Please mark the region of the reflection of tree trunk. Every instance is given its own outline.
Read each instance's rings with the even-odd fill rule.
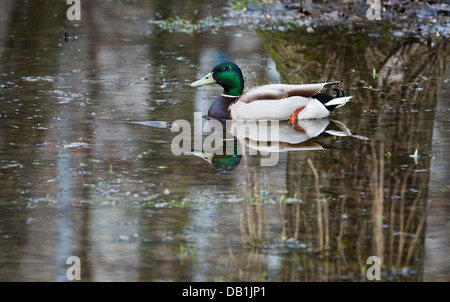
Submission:
[[[372,223],[376,256],[380,259],[381,264],[383,264],[384,252],[383,224],[384,192],[384,147],[381,142],[379,154],[377,154],[374,144],[372,144],[372,160],[374,165],[370,181],[371,185],[372,197]]]
[[[415,105],[421,109],[432,109],[436,106],[425,101],[436,101],[435,93],[437,86],[436,78],[440,77],[444,73],[446,66],[447,56],[446,52],[447,48],[447,44],[445,40],[440,40],[435,43],[433,47],[425,45],[419,41],[411,41],[400,45],[398,49],[391,55],[386,58],[385,62],[379,71],[378,85],[386,95],[395,96]],[[402,103],[396,103],[394,110],[399,110],[398,106]],[[428,96],[423,94],[428,92]],[[415,88],[417,92],[413,92]]]
[[[409,58],[412,52],[414,52],[419,47],[420,43],[414,43],[412,44],[406,44],[399,48],[396,53],[389,56],[383,66],[379,71],[379,75],[378,86],[381,87],[386,86],[392,82],[404,82],[405,69],[409,62]]]
[[[321,154],[321,165],[315,167],[321,176],[321,191],[324,195],[329,189],[334,197],[342,192],[342,202],[329,202],[329,213],[351,211],[349,207],[370,207],[372,215],[372,228],[365,227],[364,220],[357,220],[348,225],[336,227],[330,226],[330,238],[341,238],[337,244],[340,254],[345,248],[345,270],[361,269],[365,264],[367,257],[376,253],[386,268],[400,271],[405,265],[419,271],[423,270],[415,259],[423,258],[424,233],[430,160],[429,156],[422,156],[416,166],[409,156],[418,148],[419,152],[431,143],[431,132],[433,128],[433,112],[426,111],[436,109],[436,87],[447,65],[447,46],[445,40],[435,41],[432,47],[425,44],[419,39],[397,41],[390,39],[390,35],[369,38],[354,27],[350,35],[344,25],[335,28],[316,29],[316,35],[312,36],[302,30],[298,33],[276,33],[271,44],[272,33],[258,32],[264,40],[267,36],[272,58],[281,74],[283,83],[306,83],[327,80],[341,80],[341,87],[354,97],[351,105],[360,113],[369,108],[377,110],[376,118],[367,120],[372,124],[358,122],[349,123],[353,133],[370,133],[375,129],[380,142],[354,145],[349,142],[341,147],[351,149],[348,155],[361,154],[357,157],[348,157],[346,152],[340,153],[339,161],[332,165],[327,153]],[[296,192],[299,185],[298,180],[291,175],[301,174],[302,199],[314,198],[314,177],[303,172],[307,170],[307,154],[288,153],[287,175],[288,191]],[[345,235],[353,236],[359,232],[358,238],[345,238],[351,242],[347,245],[340,242]],[[299,230],[300,241],[310,237]],[[335,47],[336,43],[326,43],[331,40],[340,42],[343,47]],[[313,229],[303,227],[302,231],[318,233]],[[378,74],[378,79],[374,79],[372,73],[373,68]],[[346,209],[339,208],[345,199]],[[292,218],[293,214],[286,210],[286,216]],[[374,90],[366,89],[362,86],[372,86]],[[303,212],[308,211],[308,207],[303,206]],[[314,216],[320,218],[318,211]],[[368,243],[367,236],[373,240]],[[366,175],[363,171],[372,171]],[[361,115],[355,114],[356,120]]]
[[[430,166],[429,195],[431,205],[427,213],[426,230],[426,249],[424,263],[425,261],[424,281],[450,281],[450,262],[440,260],[447,259],[450,252],[450,238],[449,234],[450,224],[450,206],[449,202],[450,190],[448,175],[450,175],[450,152],[448,146],[450,139],[450,133],[448,130],[450,126],[450,122],[448,118],[448,108],[450,108],[450,99],[447,94],[450,90],[450,82],[446,81],[440,85],[437,98],[438,99],[437,110],[433,132],[433,159]],[[449,67],[443,77],[445,79],[450,79],[450,69]]]
[[[94,16],[96,1],[82,2],[83,12],[83,22],[87,22],[85,27],[89,29],[89,33],[84,37],[87,41],[85,45],[87,60],[82,60],[80,69],[87,71],[86,78],[93,84],[88,87],[90,88],[89,95],[94,103],[99,97],[100,87],[97,69],[101,69],[97,60],[99,50],[97,41],[99,37],[98,25],[96,21],[96,14]],[[91,260],[95,258],[88,247],[92,236],[90,232],[91,228],[91,215],[89,206],[83,206],[80,210],[80,217],[74,225],[78,225],[77,235],[78,241],[76,245],[78,247],[75,255],[79,256],[83,263],[83,278],[89,280],[93,280],[93,273],[91,269],[94,265]],[[86,110],[78,112],[76,117],[69,119],[75,122],[84,121],[81,131],[87,136],[93,136],[91,125],[95,123],[95,117]],[[89,158],[93,158],[93,148],[88,148],[87,152],[83,152],[80,162],[86,162]],[[83,183],[89,184],[94,182],[91,172],[83,177]],[[83,191],[83,200],[88,200],[91,193],[86,187]]]

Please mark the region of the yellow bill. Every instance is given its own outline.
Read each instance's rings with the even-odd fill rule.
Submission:
[[[201,79],[194,82],[189,85],[191,87],[198,87],[200,86],[212,84],[216,83],[215,78],[214,80],[213,75],[211,71],[210,73],[209,73]]]

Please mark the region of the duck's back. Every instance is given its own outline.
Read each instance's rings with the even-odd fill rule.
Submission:
[[[337,84],[337,82],[327,82],[329,83],[306,84],[293,85],[289,84],[272,84],[260,86],[252,88],[247,91],[239,98],[239,102],[250,103],[254,101],[265,100],[281,100],[292,96],[311,97],[315,95],[326,86]]]

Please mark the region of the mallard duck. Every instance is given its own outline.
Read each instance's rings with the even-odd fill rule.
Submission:
[[[328,117],[333,110],[344,105],[349,101],[351,97],[345,97],[343,90],[333,89],[337,92],[335,97],[319,92],[325,87],[337,84],[340,82],[332,82],[312,84],[293,85],[283,84],[273,84],[255,87],[243,93],[244,87],[244,79],[240,68],[235,64],[231,62],[224,62],[214,67],[211,72],[201,79],[190,84],[190,87],[197,87],[210,84],[218,84],[224,88],[222,95],[218,97],[210,107],[208,113],[209,117],[224,120],[228,119],[237,120],[287,120],[312,119]]]
[[[352,135],[351,131],[341,122],[327,118],[317,119],[298,120],[295,129],[286,122],[269,123],[265,121],[237,121],[233,120],[225,122],[220,122],[214,119],[207,120],[205,125],[209,123],[208,128],[211,129],[215,128],[214,133],[223,139],[215,139],[214,144],[210,146],[204,145],[201,150],[193,150],[188,154],[197,156],[205,160],[216,170],[220,173],[224,173],[232,171],[239,165],[244,154],[253,155],[260,155],[261,165],[274,165],[278,163],[279,157],[276,153],[295,151],[314,150],[321,150],[330,148],[333,141],[329,142],[329,137],[336,136],[348,136],[359,137]],[[218,124],[216,122],[221,123],[220,131],[216,132]]]

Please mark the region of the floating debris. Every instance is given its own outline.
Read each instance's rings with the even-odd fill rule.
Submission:
[[[50,76],[37,76],[35,77],[31,76],[28,76],[20,78],[25,81],[32,82],[41,81],[52,82],[57,81],[57,78]]]
[[[184,19],[177,16],[176,18],[170,18],[163,20],[154,20],[150,19],[148,22],[152,24],[156,24],[161,29],[173,33],[183,33],[190,34],[197,33],[217,28],[223,23],[219,18],[212,17],[208,17],[204,19],[194,22],[190,20]]]
[[[89,148],[89,145],[87,143],[77,142],[74,142],[64,145],[64,148]]]

